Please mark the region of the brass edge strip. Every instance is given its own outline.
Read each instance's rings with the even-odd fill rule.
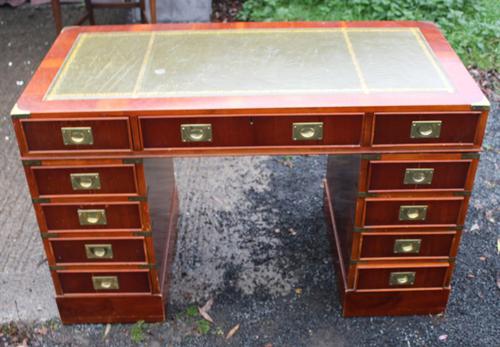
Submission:
[[[55,238],[59,237],[60,236],[56,233],[42,233],[40,234],[42,239]]]
[[[366,231],[366,228],[358,227],[353,227],[353,232],[361,232]]]
[[[49,269],[52,271],[63,270],[66,268],[63,266],[49,266]]]
[[[23,167],[24,166],[40,166],[42,164],[41,160],[22,160]]]
[[[378,193],[364,192],[358,192],[357,195],[359,197],[376,197],[380,195]]]
[[[152,263],[154,264],[140,264],[138,267],[142,269],[157,269],[159,268],[158,264]]]
[[[125,158],[122,160],[123,164],[139,164],[143,163],[143,159],[141,158]]]
[[[473,152],[475,153],[462,153],[461,156],[462,159],[479,159],[480,157],[480,153],[479,153]]]
[[[21,119],[30,118],[31,114],[29,111],[20,109],[17,103],[13,106],[13,107],[10,113],[10,116],[14,119]]]
[[[128,197],[128,201],[143,201],[141,202],[147,201],[147,197],[145,196],[130,196],[132,197]]]
[[[50,203],[50,198],[32,198],[32,203]]]
[[[461,191],[459,192],[454,192],[453,195],[456,196],[469,196],[473,193],[470,191]]]
[[[490,108],[490,104],[489,100],[485,97],[483,95],[483,99],[482,99],[479,101],[471,104],[471,110],[476,111],[488,111]]]
[[[143,236],[145,237],[152,236],[152,232],[150,231],[146,231],[142,232],[132,232],[133,236]]]
[[[375,153],[373,154],[361,154],[361,159],[366,160],[380,160],[382,156],[381,154]]]

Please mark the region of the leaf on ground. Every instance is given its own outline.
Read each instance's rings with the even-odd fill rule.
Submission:
[[[470,231],[476,231],[480,229],[480,227],[478,223],[475,223],[471,226]]]
[[[296,288],[295,291],[296,295],[300,296],[302,293],[302,288]]]
[[[234,326],[227,334],[225,338],[227,340],[234,336],[235,333],[239,330],[240,326],[240,324],[238,324]]]
[[[48,330],[47,327],[43,326],[41,328],[37,328],[33,331],[36,331],[34,332],[40,335],[47,335]]]
[[[446,341],[448,337],[448,335],[446,334],[442,334],[444,335],[440,335],[439,338],[440,341]]]
[[[497,254],[500,254],[500,238],[498,238],[497,241]]]
[[[199,314],[206,320],[212,323],[214,323],[213,319],[211,317],[208,313],[203,310],[203,308],[198,307]]]
[[[210,298],[205,304],[204,306],[199,309],[203,310],[204,312],[208,312],[211,308],[213,304],[214,301],[213,298]]]
[[[103,339],[105,339],[109,333],[111,329],[111,324],[108,323],[105,328],[103,336]]]
[[[481,256],[478,258],[482,261],[486,261],[487,258],[485,256]]]

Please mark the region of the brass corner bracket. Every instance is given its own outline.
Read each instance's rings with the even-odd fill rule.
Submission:
[[[490,109],[490,103],[486,97],[482,97],[484,98],[477,102],[471,104],[471,109],[474,111],[486,111]]]
[[[31,114],[29,111],[20,109],[17,103],[13,106],[13,107],[10,113],[10,116],[14,119],[19,119],[30,118]]]

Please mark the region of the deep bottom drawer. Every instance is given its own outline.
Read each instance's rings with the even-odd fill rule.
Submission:
[[[74,271],[58,271],[57,274],[63,293],[67,294],[74,293],[115,293],[119,292],[128,293],[147,293],[151,292],[150,279],[150,272],[146,270],[108,271]]]
[[[70,296],[60,296],[56,298],[57,303],[61,319],[64,324],[99,323],[113,323],[136,322],[142,320],[149,322],[159,322],[165,320],[165,305],[164,300],[161,295],[144,295],[99,296],[84,295]]]

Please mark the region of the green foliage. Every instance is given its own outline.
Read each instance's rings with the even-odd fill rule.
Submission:
[[[139,343],[143,341],[144,337],[144,327],[145,321],[141,320],[137,322],[132,326],[130,333],[131,340],[135,343]]]
[[[201,319],[196,322],[198,332],[202,335],[204,335],[208,333],[210,329],[210,323],[207,321],[203,319]]]
[[[452,45],[466,65],[476,65],[481,68],[486,69],[497,68],[499,63],[500,49],[500,5],[498,0],[246,0],[239,15],[240,20],[257,21],[275,21],[368,20],[411,20],[430,21],[439,25]]]
[[[197,317],[199,313],[198,312],[198,308],[196,306],[192,305],[193,306],[189,306],[186,310],[186,314],[187,316],[192,318]]]

